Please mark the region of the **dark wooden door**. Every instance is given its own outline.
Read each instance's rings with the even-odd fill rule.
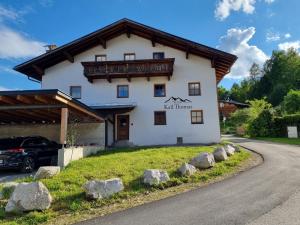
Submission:
[[[120,140],[129,140],[129,115],[118,115],[117,118],[117,139]]]

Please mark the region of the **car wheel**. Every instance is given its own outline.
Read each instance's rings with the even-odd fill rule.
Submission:
[[[22,173],[29,173],[33,171],[35,167],[35,162],[33,158],[31,157],[25,157],[23,161],[23,164],[21,170]]]

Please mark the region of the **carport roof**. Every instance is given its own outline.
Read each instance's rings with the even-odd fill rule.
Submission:
[[[35,123],[60,123],[61,119],[61,108],[69,108],[69,122],[103,122],[103,118],[96,111],[79,101],[64,93],[57,89],[44,89],[42,90],[34,90],[0,91],[0,124],[12,124]]]

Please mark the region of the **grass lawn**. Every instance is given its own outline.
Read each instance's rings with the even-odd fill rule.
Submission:
[[[264,137],[260,137],[255,139],[268,141],[282,143],[286,144],[299,145],[300,145],[300,138],[280,138]]]
[[[215,146],[202,147],[172,147],[150,148],[140,148],[122,149],[106,151],[96,155],[73,162],[58,175],[52,178],[40,180],[46,185],[54,199],[50,209],[43,212],[32,212],[27,214],[15,215],[5,215],[4,211],[5,203],[0,201],[0,219],[2,219],[2,224],[10,224],[33,225],[45,222],[56,224],[55,217],[62,217],[63,214],[83,216],[92,212],[97,209],[119,204],[123,202],[130,202],[130,199],[137,198],[143,199],[148,195],[152,193],[160,193],[163,189],[167,190],[169,187],[176,186],[186,183],[204,183],[212,180],[224,175],[234,172],[241,163],[250,157],[250,153],[245,151],[236,154],[226,161],[217,164],[211,169],[199,171],[194,175],[188,178],[179,176],[176,171],[183,162],[187,162],[193,157],[202,152],[212,152]],[[121,178],[125,187],[124,191],[106,200],[86,201],[82,186],[85,182],[91,179],[108,179],[116,177]],[[171,180],[165,184],[155,187],[150,188],[143,185],[141,177],[145,169],[157,169],[167,170],[170,176]],[[33,178],[28,178],[22,181],[31,181]],[[125,207],[130,207],[130,204]],[[68,221],[63,222],[68,224]]]

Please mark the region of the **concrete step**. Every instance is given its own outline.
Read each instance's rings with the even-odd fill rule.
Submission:
[[[127,140],[122,140],[114,142],[112,146],[114,147],[118,147],[116,148],[121,147],[134,147],[135,145],[131,142],[130,142]]]

